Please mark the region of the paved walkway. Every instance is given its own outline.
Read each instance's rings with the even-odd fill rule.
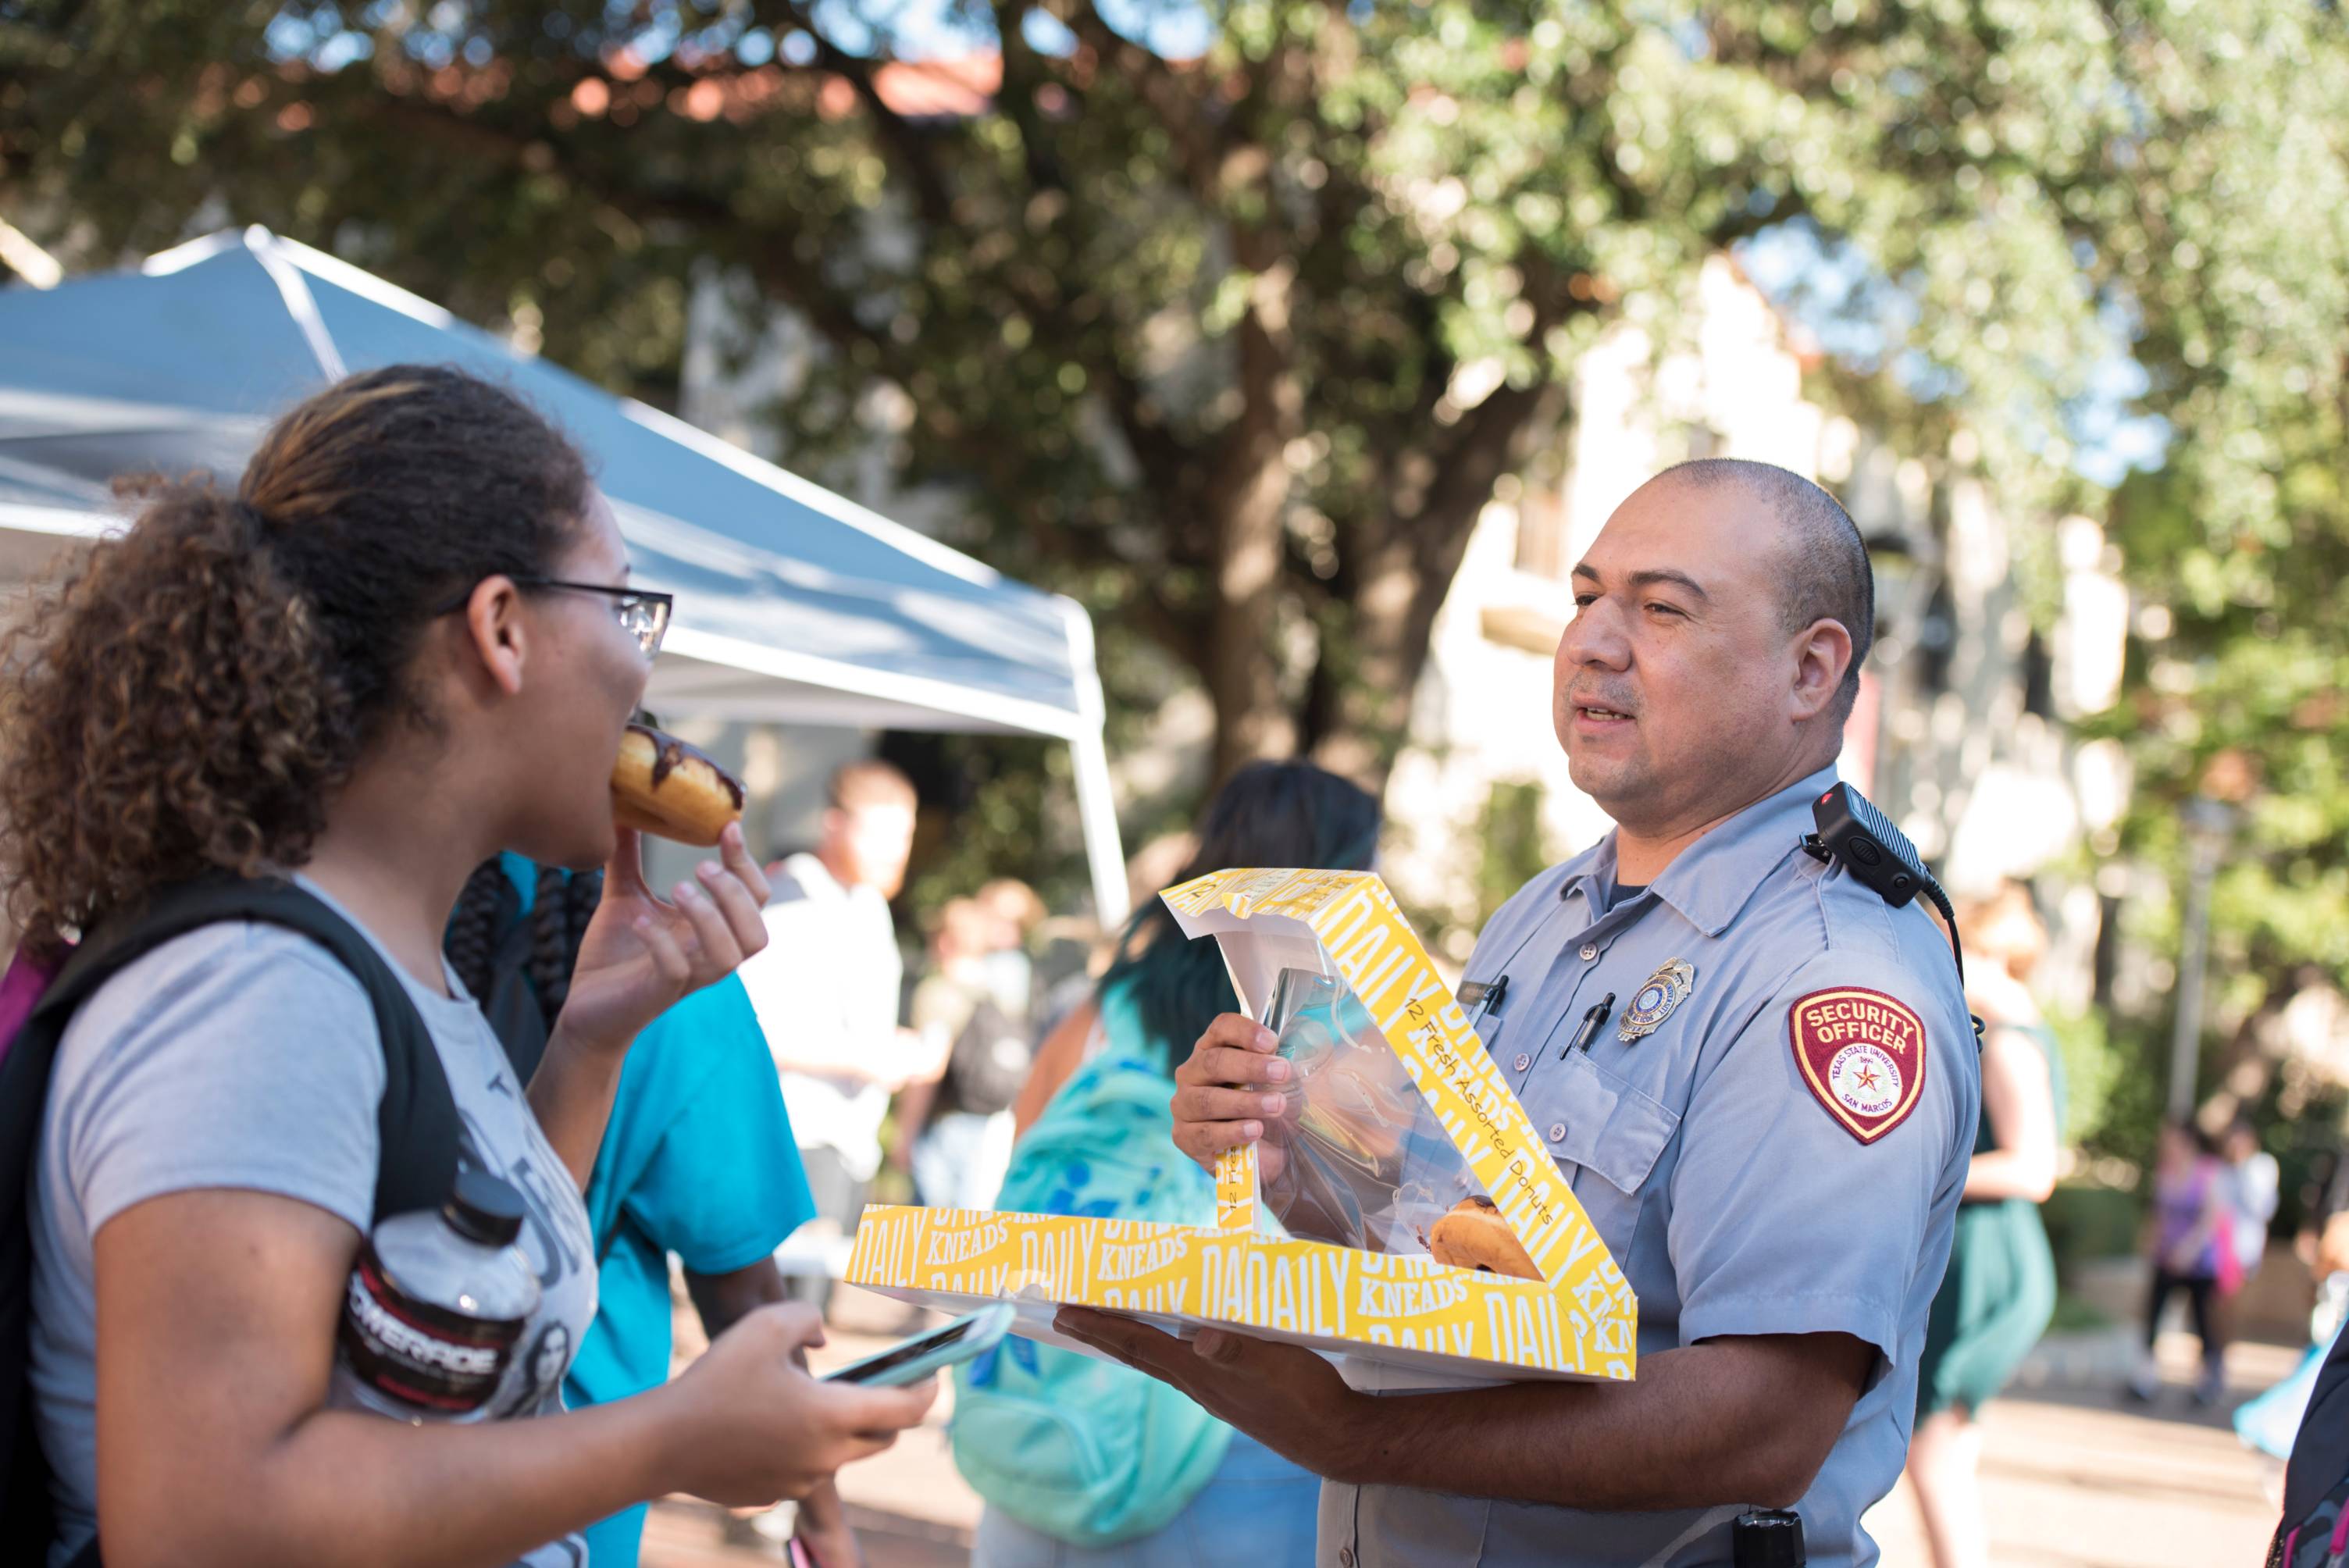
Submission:
[[[2276,1519],[2269,1467],[2238,1442],[2223,1413],[2194,1406],[2185,1388],[2192,1368],[2192,1342],[2176,1335],[2164,1339],[2161,1355],[2173,1384],[2151,1407],[2132,1402],[2116,1387],[2127,1354],[2124,1337],[2050,1344],[2031,1368],[2038,1383],[1992,1406],[1986,1415],[1984,1483],[1996,1563],[2034,1568],[2254,1568]],[[844,1472],[841,1480],[873,1568],[957,1568],[964,1563],[980,1504],[953,1468],[944,1426],[948,1400],[942,1398],[929,1423],[880,1458]],[[737,1568],[781,1560],[780,1551],[723,1511],[681,1499],[656,1507],[643,1553],[644,1568]],[[864,1293],[843,1293],[831,1342],[815,1358],[820,1367],[853,1358],[885,1344],[907,1309]],[[1912,1500],[1903,1487],[1870,1513],[1869,1527],[1894,1567],[1925,1562]],[[2230,1357],[2230,1398],[2245,1398],[2284,1375],[2296,1353],[2278,1346],[2239,1346]]]
[[[2225,1405],[2212,1410],[2195,1405],[2186,1388],[2194,1367],[2192,1340],[2175,1335],[2164,1339],[2161,1358],[2171,1383],[2150,1406],[2135,1402],[2108,1381],[2088,1387],[2042,1387],[1994,1402],[1985,1412],[1983,1480],[1994,1563],[2027,1568],[2257,1568],[2278,1515],[2277,1469],[2241,1445],[2228,1422]],[[1927,1562],[1914,1502],[1904,1481],[1867,1520],[1889,1566]],[[2298,1359],[2295,1351],[2247,1344],[2230,1355],[2230,1404],[2251,1397],[2282,1377]]]

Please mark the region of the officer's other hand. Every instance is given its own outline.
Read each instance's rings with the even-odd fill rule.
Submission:
[[[1264,1135],[1266,1124],[1282,1115],[1288,1102],[1284,1094],[1267,1091],[1289,1083],[1292,1065],[1274,1054],[1278,1041],[1273,1033],[1243,1015],[1226,1014],[1216,1016],[1199,1038],[1189,1058],[1175,1070],[1177,1090],[1172,1100],[1174,1142],[1186,1155],[1212,1171],[1217,1155],[1258,1141]]]
[[[1055,1315],[1054,1326],[1062,1334],[1182,1391],[1216,1418],[1242,1429],[1313,1474],[1342,1480],[1354,1473],[1362,1441],[1393,1440],[1392,1428],[1381,1422],[1375,1398],[1351,1390],[1330,1362],[1313,1351],[1217,1328],[1203,1328],[1188,1342],[1121,1315],[1064,1305]]]

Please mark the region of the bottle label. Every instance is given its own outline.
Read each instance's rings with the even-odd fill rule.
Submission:
[[[524,1319],[489,1320],[464,1315],[405,1295],[389,1280],[371,1245],[365,1246],[348,1282],[337,1343],[358,1384],[386,1398],[442,1418],[461,1418],[484,1408],[497,1389],[523,1331]]]

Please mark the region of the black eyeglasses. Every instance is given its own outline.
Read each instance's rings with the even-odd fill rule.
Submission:
[[[657,654],[673,610],[674,596],[670,593],[633,588],[513,574],[509,579],[523,588],[564,590],[593,593],[611,598],[619,624],[635,638],[647,659]],[[473,589],[470,587],[433,611],[434,617],[457,612],[468,603]]]

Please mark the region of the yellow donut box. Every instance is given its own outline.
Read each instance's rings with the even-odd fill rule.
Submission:
[[[1187,937],[1216,936],[1240,996],[1257,1016],[1281,968],[1298,965],[1340,975],[1361,1002],[1474,1175],[1545,1276],[1538,1282],[1446,1266],[1425,1255],[1389,1254],[1263,1233],[1256,1150],[1235,1150],[1218,1162],[1216,1226],[886,1205],[865,1208],[845,1276],[850,1283],[915,1304],[957,1312],[1006,1298],[1019,1309],[1016,1333],[1079,1349],[1050,1326],[1058,1305],[1079,1305],[1131,1315],[1176,1335],[1213,1325],[1436,1379],[1632,1378],[1636,1362],[1637,1303],[1627,1281],[1381,880],[1374,873],[1274,868],[1226,870],[1164,892]]]

